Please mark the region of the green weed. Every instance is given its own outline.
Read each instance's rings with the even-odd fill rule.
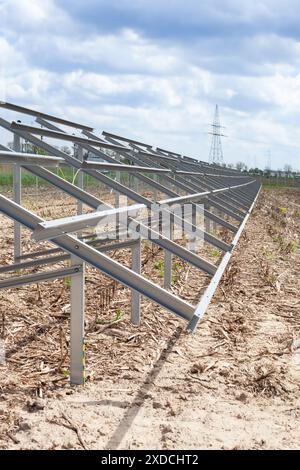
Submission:
[[[164,276],[164,261],[162,260],[158,260],[160,261],[155,262],[154,267],[159,273],[159,277],[163,278]]]

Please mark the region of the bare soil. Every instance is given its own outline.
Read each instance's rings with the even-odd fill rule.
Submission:
[[[69,313],[70,309],[69,282],[59,281],[0,292],[0,337],[6,348],[6,362],[0,368],[0,449],[298,449],[300,444],[300,401],[299,397],[300,379],[300,190],[263,190],[230,264],[201,324],[194,335],[187,335],[183,322],[146,299],[142,300],[142,325],[137,329],[129,324],[130,292],[89,267],[87,271],[87,312],[86,316],[87,366],[87,383],[85,387],[71,387],[68,380]],[[192,268],[177,262],[173,290],[194,304],[199,297],[205,277]],[[40,191],[39,197],[25,196],[26,206],[45,217],[67,215],[75,207],[74,202],[51,195],[51,205],[46,191]],[[13,230],[11,221],[0,215],[0,266],[12,262]],[[164,256],[146,244],[143,253],[143,273],[162,282],[158,261]],[[130,265],[129,251],[113,253],[113,258]],[[27,251],[35,249],[28,232],[24,231],[24,246]]]

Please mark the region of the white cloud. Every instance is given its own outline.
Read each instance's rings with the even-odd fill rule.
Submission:
[[[22,55],[4,38],[0,36],[0,100],[5,100],[7,92],[8,86],[8,81],[12,76],[16,77],[20,72],[24,70],[25,63]]]
[[[50,28],[53,31],[58,31],[62,26],[65,27],[71,23],[67,14],[62,9],[58,8],[53,0],[0,0],[0,15],[4,30],[5,29],[10,30],[14,28],[16,33],[26,31],[34,31],[37,33],[42,33]]]
[[[144,39],[136,32],[128,29],[124,29],[118,34],[97,35],[93,34],[84,38],[77,38],[65,36],[56,36],[51,39],[52,46],[60,60],[65,59],[66,63],[70,63],[77,67],[87,67],[95,68],[96,65],[99,71],[108,69],[123,72],[137,72],[145,74],[171,74],[180,69],[184,64],[178,56],[178,52],[170,47],[161,48],[161,46]],[[49,47],[46,40],[43,48]]]
[[[242,160],[244,154],[251,164],[254,152],[261,156],[268,147],[274,147],[274,167],[281,166],[280,146],[300,143],[300,131],[297,124],[300,103],[299,46],[297,41],[270,33],[246,35],[239,41],[222,44],[223,39],[204,36],[195,42],[191,39],[176,43],[149,36],[126,25],[114,33],[85,29],[84,34],[75,21],[53,1],[23,0],[0,1],[0,13],[4,28],[0,43],[2,100],[6,84],[7,100],[30,106],[95,126],[100,130],[105,129],[117,132],[205,159],[208,155],[209,141],[208,132],[215,102],[220,104],[222,117],[230,139],[224,141],[225,157],[230,161]],[[250,1],[245,9],[240,2],[229,1],[229,10],[219,11],[218,19],[227,22],[235,17],[249,22],[255,17],[274,17],[269,1],[263,1],[256,10]],[[297,152],[290,156],[293,166],[297,166]],[[266,144],[237,141],[240,137]],[[210,20],[215,11],[209,6]],[[179,10],[184,13],[184,6],[181,1]]]

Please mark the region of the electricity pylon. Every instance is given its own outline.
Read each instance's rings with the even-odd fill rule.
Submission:
[[[209,163],[217,164],[218,165],[222,165],[223,161],[223,152],[222,148],[221,137],[225,135],[221,133],[221,129],[224,127],[220,125],[220,121],[218,105],[216,105],[214,119],[213,124],[211,124],[212,128],[212,132],[208,133],[212,135],[212,138],[209,156]]]

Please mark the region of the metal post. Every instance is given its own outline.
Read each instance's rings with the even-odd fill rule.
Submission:
[[[84,189],[84,174],[81,170],[78,175],[78,182],[77,186],[81,189]],[[77,156],[78,160],[82,162],[83,160],[83,149],[81,146],[77,146]],[[79,199],[77,202],[77,214],[79,215],[83,214],[83,204]]]
[[[115,206],[117,209],[120,205],[120,193],[116,191],[115,192]],[[116,181],[120,182],[120,172],[118,172],[116,177]]]
[[[71,355],[70,378],[70,382],[75,385],[80,385],[84,384],[85,378],[85,355],[84,332],[85,293],[84,292],[85,283],[84,278],[84,263],[78,258],[71,256],[71,264],[81,264],[83,268],[82,272],[79,272],[71,277]],[[84,184],[83,179],[84,175],[82,171],[79,171],[77,188],[83,189]],[[83,215],[83,202],[77,199],[77,215]],[[83,148],[77,145],[77,157],[79,161],[83,162]],[[80,230],[77,234],[78,238],[83,234]]]
[[[170,251],[166,250],[164,252],[164,288],[166,289],[170,289],[172,284],[172,254]],[[171,239],[172,241],[173,237],[174,224],[172,220],[170,220],[170,241]]]
[[[212,231],[215,236],[217,229],[217,225],[215,221],[212,221]],[[221,213],[217,210],[216,213],[218,215]]]
[[[217,223],[218,222],[214,222],[214,232],[216,237],[218,234],[219,227]],[[216,215],[220,217],[222,217],[222,215],[223,215],[221,211],[217,209],[216,211]]]
[[[115,191],[115,206],[116,208],[120,207],[120,194],[116,189]],[[119,184],[121,181],[121,172],[117,171],[116,173],[116,177],[115,179]]]
[[[197,216],[196,207],[194,204],[192,207],[192,225],[195,227],[197,227]],[[190,238],[191,247],[191,251],[196,253],[196,246],[197,238],[195,234]]]
[[[205,230],[208,234],[209,233],[211,232],[211,222],[209,218],[205,216]],[[208,211],[210,211],[210,206],[208,204],[204,204],[204,209]]]
[[[156,203],[158,199],[157,194],[157,188],[155,187],[153,191],[153,199],[155,203]],[[154,175],[153,178],[154,181],[157,181],[157,177],[158,179],[157,175]]]
[[[14,164],[13,169],[13,186],[14,200],[17,204],[21,204],[21,198],[22,194],[21,189],[21,166],[17,164]],[[22,253],[21,238],[21,224],[18,222],[14,222],[14,260],[16,261],[18,257],[20,257]],[[21,152],[21,138],[14,133],[13,142],[13,150],[16,152]]]
[[[169,289],[171,288],[172,280],[172,253],[166,250],[165,249],[164,266],[164,287],[165,289]]]
[[[139,327],[141,318],[140,317],[140,313],[141,295],[138,291],[132,290],[131,317],[131,323]],[[139,238],[133,246],[132,249],[132,270],[140,275],[141,273],[141,239]]]
[[[84,332],[84,316],[85,304],[84,281],[85,276],[84,271],[84,264],[81,259],[71,255],[71,261],[72,265],[82,265],[82,272],[80,271],[72,276],[71,281],[71,314],[70,337],[71,350],[70,355],[70,382],[75,385],[82,385],[85,381],[85,355]]]

